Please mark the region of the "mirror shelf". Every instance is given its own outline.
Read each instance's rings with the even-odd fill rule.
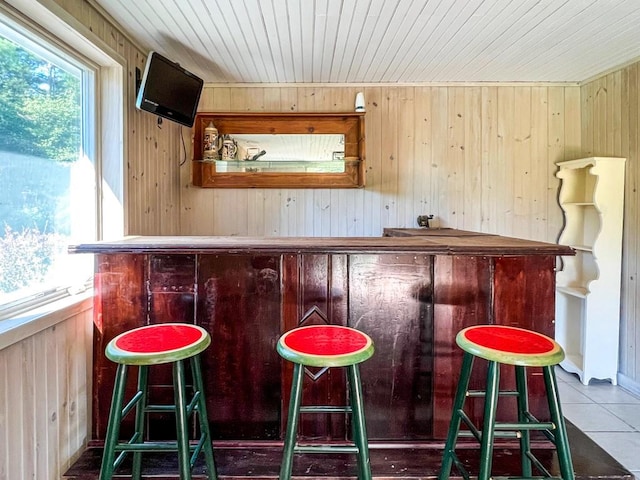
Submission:
[[[265,172],[288,173],[344,173],[345,169],[345,162],[315,161],[309,161],[305,160],[297,161],[268,161],[262,160],[254,161],[236,160],[232,161],[214,160],[215,164],[216,172],[241,173],[258,173]]]
[[[197,115],[194,123],[192,144],[193,148],[192,164],[193,184],[200,187],[213,188],[359,188],[364,186],[364,113],[322,113],[202,112]],[[217,129],[221,147],[223,138],[235,142],[235,158],[221,160],[221,154],[216,154],[217,158],[206,158],[204,148],[205,129],[212,123]],[[326,138],[337,138],[340,144],[329,143],[329,147],[321,147],[327,151],[326,157],[317,157],[315,152],[311,159],[303,152],[291,154],[287,160],[280,160],[282,144],[295,142],[300,145],[306,145],[308,138],[315,138],[313,143],[320,145],[327,142]],[[262,153],[253,159],[249,159],[257,153]]]

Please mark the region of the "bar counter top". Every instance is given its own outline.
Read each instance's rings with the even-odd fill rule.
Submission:
[[[73,245],[69,247],[69,253],[173,253],[237,253],[241,254],[268,253],[387,253],[399,252],[439,255],[477,255],[498,256],[521,255],[573,255],[574,251],[570,247],[549,243],[461,230],[443,228],[441,229],[386,229],[383,237],[261,237],[239,236],[131,236],[118,240]]]

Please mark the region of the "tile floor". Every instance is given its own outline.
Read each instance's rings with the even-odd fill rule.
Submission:
[[[613,386],[610,382],[592,380],[588,386],[583,385],[576,375],[568,373],[558,367],[556,374],[559,384],[559,389],[564,416],[580,429],[630,471],[640,480],[640,397],[629,392],[618,386]]]

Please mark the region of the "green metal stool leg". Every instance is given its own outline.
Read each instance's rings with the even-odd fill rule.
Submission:
[[[144,434],[145,410],[147,406],[147,394],[148,372],[148,366],[139,366],[138,377],[138,391],[141,392],[141,397],[136,406],[135,423],[135,438],[133,439],[133,443],[139,443],[143,442]],[[133,451],[132,477],[131,475],[132,480],[140,480],[141,476],[142,452],[140,451]]]
[[[565,423],[561,408],[554,367],[553,365],[543,367],[543,372],[549,407],[552,422],[555,424],[554,439],[558,456],[558,461],[562,478],[564,480],[575,480],[575,473],[573,467]]]
[[[217,471],[214,458],[211,435],[206,407],[206,401],[204,395],[204,383],[202,377],[200,364],[200,356],[197,355],[191,358],[191,365],[194,381],[197,389],[200,393],[198,401],[197,411],[201,433],[204,437],[204,445],[203,445],[209,480],[218,480]]]
[[[349,385],[350,397],[350,402],[352,409],[352,420],[354,424],[354,441],[358,450],[358,467],[360,480],[371,480],[372,476],[371,471],[370,460],[363,402],[363,395],[359,371],[359,366],[356,364],[347,366],[347,373]]]
[[[525,366],[515,366],[516,384],[516,388],[518,392],[517,400],[518,410],[518,423],[531,423],[527,414],[529,412],[528,391]],[[530,432],[527,428],[520,431],[520,445],[522,472],[522,477],[532,477],[532,472]]]
[[[184,364],[182,360],[173,362],[174,404],[175,402],[177,442],[180,477],[181,480],[191,480],[191,469],[187,419],[186,401],[186,390],[184,370]]]
[[[498,363],[490,360],[488,364],[484,413],[481,443],[479,472],[478,476],[478,480],[489,480],[491,473],[494,436],[499,389],[500,367]]]
[[[118,441],[121,419],[122,421],[122,409],[127,377],[127,366],[123,364],[119,364],[117,368],[109,418],[108,423],[99,480],[111,480],[114,472],[115,448]]]
[[[294,362],[291,395],[289,404],[288,417],[284,445],[283,458],[280,471],[279,480],[290,480],[291,476],[295,443],[296,442],[299,414],[301,404],[304,374],[304,367],[300,364]]]
[[[461,419],[459,411],[463,408],[467,393],[472,368],[474,359],[474,356],[465,352],[463,358],[461,372],[453,405],[451,419],[443,455],[442,465],[439,473],[438,480],[444,480],[448,479],[450,475],[454,457],[454,452],[460,427]]]

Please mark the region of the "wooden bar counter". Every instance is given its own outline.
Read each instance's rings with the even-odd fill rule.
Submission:
[[[204,353],[203,366],[207,389],[208,412],[214,439],[234,442],[281,441],[289,393],[291,367],[278,356],[274,346],[281,333],[296,326],[323,322],[353,326],[368,333],[375,342],[375,356],[361,366],[368,431],[371,443],[440,444],[445,437],[462,354],[455,344],[455,334],[466,326],[484,322],[527,327],[552,336],[554,331],[554,268],[557,255],[572,255],[572,250],[565,246],[448,229],[414,231],[387,230],[380,238],[132,237],[117,241],[71,246],[71,253],[96,253],[94,367],[92,427],[95,441],[104,439],[115,370],[115,366],[104,357],[104,347],[114,336],[125,330],[152,323],[191,322],[205,327],[212,335],[212,346]],[[305,401],[340,404],[346,392],[342,372],[328,371],[305,385]],[[338,440],[348,437],[349,426],[339,414],[304,418],[301,433],[309,439]],[[150,380],[153,397],[171,399],[170,370],[159,369]],[[533,408],[545,416],[541,377],[532,376]],[[157,417],[151,422],[151,432],[163,436],[167,418]]]
[[[73,246],[71,253],[96,253],[92,443],[63,477],[68,480],[97,480],[116,366],[104,358],[104,347],[115,335],[127,329],[151,323],[183,321],[199,324],[211,332],[212,344],[202,355],[209,415],[219,473],[223,479],[274,479],[278,476],[292,365],[280,358],[274,347],[281,333],[300,324],[326,323],[349,325],[366,331],[375,341],[375,355],[361,366],[374,479],[431,480],[437,476],[462,355],[454,340],[457,332],[468,324],[493,323],[519,326],[554,335],[555,257],[574,254],[569,247],[450,229],[388,229],[381,238],[132,237],[117,241]],[[632,475],[572,424],[568,425],[577,479],[632,480]],[[352,479],[356,473],[353,455],[326,456],[319,462],[317,456],[301,455],[294,461],[294,477]],[[304,403],[341,404],[345,398],[344,374],[338,369],[305,377]],[[342,415],[303,416],[300,432],[309,440],[339,441],[349,437],[350,426]],[[179,479],[175,455],[144,456],[146,478]],[[152,402],[172,401],[170,369],[157,366],[150,379]],[[495,475],[509,475],[519,471],[519,458],[510,442],[497,445]],[[539,372],[533,370],[530,376],[533,411],[543,419],[548,415]],[[155,415],[150,421],[150,434],[157,439],[173,435],[174,419]],[[540,441],[533,448],[552,474],[557,471],[556,455],[548,442]],[[477,446],[461,450],[462,460],[473,468],[478,456]],[[205,478],[201,460],[194,469],[194,478]],[[505,398],[500,415],[513,406],[514,398]],[[485,376],[478,372],[472,382],[481,386]],[[479,403],[472,414],[477,420],[481,412]],[[513,381],[511,368],[503,378]]]

